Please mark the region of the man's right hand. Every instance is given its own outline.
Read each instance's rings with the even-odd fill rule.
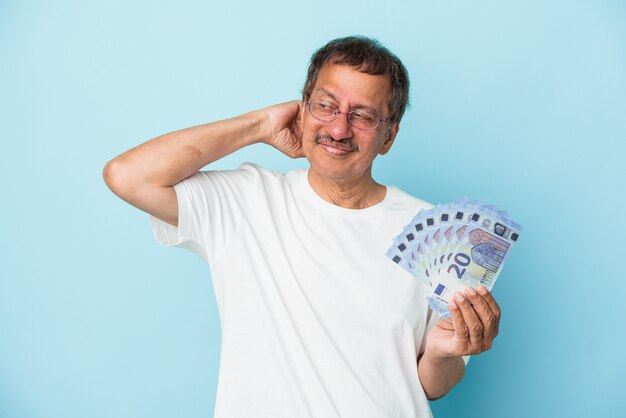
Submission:
[[[263,137],[263,142],[267,143],[292,158],[296,158],[305,157],[302,148],[302,120],[304,109],[303,101],[295,100],[268,107],[260,110],[265,127]]]

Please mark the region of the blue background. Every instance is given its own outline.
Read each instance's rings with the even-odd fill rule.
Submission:
[[[220,355],[219,323],[207,266],[191,252],[160,247],[151,236],[147,216],[116,198],[101,181],[102,166],[115,155],[162,133],[232,116],[274,103],[299,98],[310,53],[332,38],[353,34],[375,36],[404,60],[412,80],[412,102],[391,153],[376,160],[375,177],[383,183],[394,184],[424,199],[443,203],[467,196],[506,207],[525,229],[494,291],[503,311],[501,331],[493,350],[473,358],[464,380],[446,397],[432,404],[436,417],[626,417],[625,372],[624,240],[626,105],[626,4],[622,1],[368,1],[264,2],[138,1],[0,1],[0,174],[3,179],[0,248],[0,418],[211,417]],[[287,170],[304,164],[259,144],[216,163],[214,168],[231,168],[248,159],[273,169]]]

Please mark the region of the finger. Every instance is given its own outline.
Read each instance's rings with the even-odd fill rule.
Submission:
[[[483,326],[483,332],[482,349],[487,350],[491,348],[491,344],[496,335],[497,325],[497,319],[490,306],[484,298],[474,288],[469,287],[464,290],[465,295],[471,303],[473,308],[477,315]]]
[[[483,286],[479,285],[477,289],[478,292],[486,302],[489,306],[491,310],[495,317],[495,328],[494,337],[498,335],[499,329],[499,324],[501,316],[501,311],[499,306],[490,292]]]
[[[459,307],[454,298],[451,298],[448,307],[449,307],[450,317],[455,335],[460,339],[467,342],[469,345],[469,330],[464,320]]]
[[[469,337],[471,348],[471,354],[479,354],[482,346],[483,334],[483,325],[472,306],[469,300],[460,292],[455,292],[454,298],[461,312],[464,321],[469,331]]]

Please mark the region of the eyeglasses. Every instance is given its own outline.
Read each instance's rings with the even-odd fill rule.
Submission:
[[[308,108],[312,116],[319,120],[327,122],[333,121],[341,114],[346,114],[349,124],[359,129],[369,130],[374,129],[378,126],[380,122],[387,122],[392,118],[381,118],[377,115],[368,111],[356,110],[345,113],[340,111],[337,107],[327,102],[313,101],[307,103]]]

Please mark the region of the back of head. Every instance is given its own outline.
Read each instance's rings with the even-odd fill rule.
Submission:
[[[315,52],[311,58],[308,69],[306,81],[303,90],[303,97],[306,102],[310,98],[320,70],[326,64],[348,65],[361,72],[372,75],[389,75],[391,84],[391,92],[388,101],[388,105],[390,112],[390,117],[393,122],[399,122],[403,115],[408,104],[409,92],[409,82],[407,70],[398,57],[380,44],[377,40],[361,36],[351,36],[333,40]]]

